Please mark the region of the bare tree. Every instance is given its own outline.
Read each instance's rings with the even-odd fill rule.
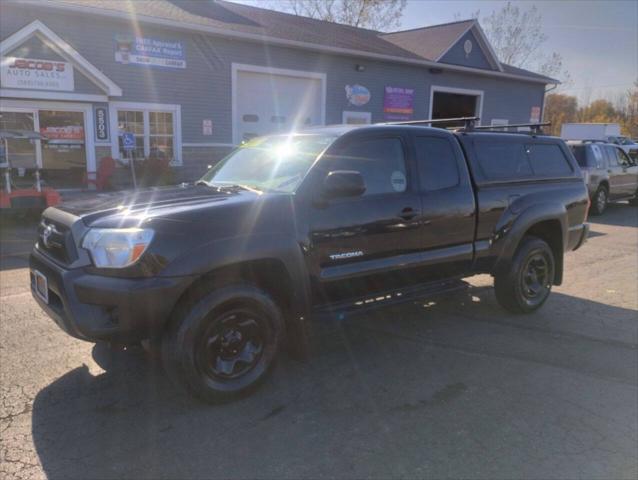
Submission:
[[[269,7],[274,9],[287,11],[297,15],[380,31],[387,31],[400,25],[401,16],[408,0],[284,0],[286,1],[269,2]]]
[[[560,79],[564,86],[571,83],[571,78],[564,66],[562,57],[558,52],[546,53],[544,48],[547,38],[542,26],[542,17],[535,5],[524,11],[509,2],[500,9],[481,19],[480,10],[471,13],[471,18],[479,19],[492,46],[501,62],[521,68],[528,68],[547,76]],[[463,19],[458,12],[453,17],[457,20]]]

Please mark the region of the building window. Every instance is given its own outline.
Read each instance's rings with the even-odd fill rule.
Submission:
[[[136,148],[129,154],[136,159],[142,159],[145,157],[144,142],[144,114],[140,111],[118,111],[118,141],[120,154],[120,158],[128,158],[128,153],[123,150],[121,137],[121,133],[127,132],[135,134]]]
[[[168,159],[172,165],[181,165],[181,130],[179,106],[137,103],[113,102],[110,106],[117,130],[117,147],[113,143],[114,155],[118,154],[120,159],[127,159],[129,154],[122,149],[121,133],[127,132],[135,134],[136,147],[132,152],[133,158],[140,160],[148,158]]]
[[[173,160],[174,159],[173,140],[173,114],[169,112],[149,112],[149,131],[150,157]]]

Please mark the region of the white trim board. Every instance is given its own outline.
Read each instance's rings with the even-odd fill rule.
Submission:
[[[104,91],[108,96],[122,96],[122,91],[120,87],[112,81],[80,54],[64,40],[47,27],[46,25],[39,20],[35,20],[8,37],[0,43],[0,55],[5,55],[35,35],[37,37],[58,54],[73,65],[78,71],[84,75]],[[53,98],[51,95],[47,98]]]
[[[119,143],[117,112],[119,110],[134,111],[144,112],[144,151],[147,156],[150,151],[150,140],[148,128],[148,112],[169,112],[173,114],[173,149],[175,158],[171,166],[182,166],[182,136],[181,105],[175,104],[146,103],[138,102],[112,101],[108,103],[109,117],[109,125],[111,137],[111,156],[115,159],[119,159]]]
[[[295,70],[236,63],[232,63],[231,70],[231,118],[232,126],[231,131],[232,139],[235,144],[240,144],[241,140],[236,137],[238,133],[235,128],[237,123],[237,78],[238,72],[250,72],[301,78],[318,79],[321,81],[321,106],[320,119],[321,125],[325,125],[326,113],[327,85],[327,78],[326,73],[309,71]]]
[[[0,88],[0,97],[7,98],[44,99],[42,100],[65,101],[92,102],[108,102],[108,98],[106,95],[90,94],[80,94],[65,92],[37,91],[32,90],[10,89]]]
[[[470,73],[478,75],[513,79],[546,85],[551,84],[560,84],[558,80],[548,78],[548,80],[503,72],[439,63],[434,61],[406,58],[351,49],[321,45],[306,42],[283,39],[256,34],[234,31],[229,29],[159,18],[137,13],[134,17],[128,13],[86,5],[70,4],[49,0],[11,0],[12,4],[31,6],[39,8],[51,8],[63,11],[70,11],[92,15],[97,15],[130,21],[169,27],[175,29],[191,31],[255,42],[261,45],[267,44],[284,46],[320,52],[382,60],[394,63],[406,64],[439,68],[444,70]]]
[[[443,86],[435,85],[431,85],[429,99],[429,114],[428,118],[432,120],[433,106],[433,98],[435,92],[452,93],[473,96],[478,97],[476,108],[475,116],[479,117],[479,125],[482,114],[484,99],[484,90],[476,90]]]

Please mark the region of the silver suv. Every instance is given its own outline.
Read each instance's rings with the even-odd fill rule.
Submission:
[[[585,183],[588,187],[590,197],[592,202],[590,213],[597,215],[602,214],[609,201],[628,199],[631,205],[638,205],[638,166],[634,160],[628,156],[620,146],[601,142],[568,142],[582,171]]]

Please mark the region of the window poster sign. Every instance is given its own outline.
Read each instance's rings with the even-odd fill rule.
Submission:
[[[116,61],[123,64],[133,64],[182,69],[186,68],[186,63],[184,50],[182,42],[178,41],[146,37],[140,37],[129,35],[115,35],[115,41],[116,45],[115,56]]]
[[[74,91],[74,74],[72,66],[68,62],[14,57],[2,57],[0,64],[0,83],[3,88],[12,88],[46,90],[67,91]]]
[[[408,88],[389,86],[385,86],[384,93],[384,116],[386,120],[410,120],[414,112],[413,108],[414,100],[414,88]]]
[[[366,87],[361,85],[356,84],[354,85],[345,85],[346,96],[350,104],[357,106],[361,106],[365,105],[370,101],[371,97],[371,93]]]
[[[64,126],[51,126],[41,127],[40,133],[49,140],[59,140],[84,141],[84,130],[82,126],[76,125],[68,125]]]
[[[96,141],[101,142],[108,142],[109,140],[108,112],[106,107],[98,106],[94,106],[94,112],[95,134]]]

